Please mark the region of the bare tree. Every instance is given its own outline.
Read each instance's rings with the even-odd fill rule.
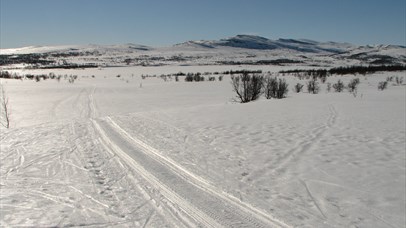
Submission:
[[[263,92],[262,87],[263,89],[263,83],[264,79],[263,76],[255,74],[251,75],[250,76],[248,72],[244,72],[242,75],[238,76],[231,76],[233,89],[237,94],[237,99],[242,103],[246,103],[252,101],[257,100]]]
[[[1,123],[4,127],[9,128],[10,126],[10,113],[9,104],[9,100],[4,89],[3,85],[1,84],[0,83],[1,95],[1,113],[3,121],[1,121]]]

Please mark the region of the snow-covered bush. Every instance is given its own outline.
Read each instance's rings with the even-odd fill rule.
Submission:
[[[252,101],[257,100],[263,92],[262,87],[263,89],[263,83],[264,81],[263,76],[256,74],[250,75],[249,73],[245,72],[242,75],[238,76],[231,76],[233,91],[237,93],[237,99],[242,103],[246,103]]]

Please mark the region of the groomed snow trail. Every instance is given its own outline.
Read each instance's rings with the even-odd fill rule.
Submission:
[[[195,221],[199,226],[210,227],[289,227],[288,225],[257,209],[248,204],[240,201],[234,197],[218,190],[203,179],[189,172],[168,158],[159,155],[154,148],[131,136],[127,132],[114,122],[112,118],[108,117],[101,121],[92,120],[94,125],[104,142],[121,158],[138,173],[150,184],[159,190],[162,195],[169,201],[178,207],[184,213]]]

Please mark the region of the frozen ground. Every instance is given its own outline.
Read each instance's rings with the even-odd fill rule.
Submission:
[[[289,96],[282,100],[261,100],[246,104],[232,102],[233,94],[229,78],[225,76],[223,81],[193,83],[166,81],[157,78],[139,79],[141,74],[160,74],[165,73],[230,70],[232,66],[205,66],[185,67],[168,66],[151,68],[117,68],[82,70],[52,70],[58,74],[77,74],[80,78],[73,84],[51,80],[36,82],[30,81],[2,80],[11,104],[11,129],[1,129],[0,176],[0,226],[35,226],[196,227],[220,227],[405,227],[406,200],[405,179],[405,135],[406,93],[405,86],[390,86],[387,90],[377,91],[377,83],[392,75],[404,77],[404,73],[379,73],[359,77],[361,81],[356,98],[351,93],[327,93],[324,83],[319,94],[293,93],[293,85],[297,82],[306,83],[288,75]],[[348,81],[355,76],[328,77],[327,82]],[[261,67],[265,70],[277,71],[281,68]]]

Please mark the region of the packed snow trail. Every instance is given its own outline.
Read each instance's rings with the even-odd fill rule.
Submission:
[[[132,137],[116,124],[111,118],[107,117],[105,121],[92,121],[102,138],[109,147],[148,182],[156,188],[160,190],[161,194],[178,207],[200,225],[208,227],[289,227],[285,223],[274,218],[262,212],[247,204],[243,203],[228,195],[221,193],[207,183],[183,169],[174,162],[154,154],[153,148]]]

